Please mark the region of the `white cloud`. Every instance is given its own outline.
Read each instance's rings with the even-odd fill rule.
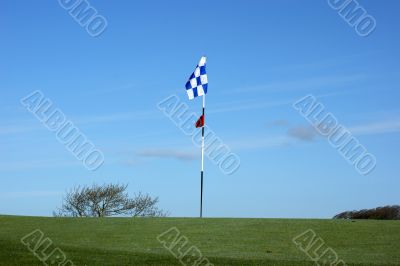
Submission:
[[[33,131],[40,130],[44,128],[40,123],[38,126],[24,126],[14,125],[0,126],[0,135],[15,134],[20,133],[24,133]]]
[[[362,74],[352,74],[354,75],[338,76],[329,76],[315,77],[304,79],[295,80],[289,81],[282,81],[272,82],[268,84],[256,86],[251,86],[230,90],[229,93],[246,93],[253,92],[266,91],[270,92],[275,91],[301,90],[303,89],[312,90],[324,88],[329,88],[347,85],[352,82],[359,82],[364,80],[368,77]]]
[[[75,159],[70,158],[72,159],[70,160],[57,160],[53,159],[45,160],[37,160],[21,161],[17,161],[5,163],[0,163],[0,171],[9,171],[37,169],[56,168],[75,166],[81,165],[81,162]]]
[[[358,135],[371,135],[389,133],[393,133],[400,132],[400,120],[391,120],[387,121],[383,121],[375,122],[367,124],[354,126],[348,129],[353,133],[351,134]]]
[[[241,150],[253,150],[269,148],[277,147],[281,146],[285,146],[292,143],[292,139],[284,135],[285,136],[275,136],[255,137],[251,137],[243,138],[242,136],[241,140],[227,142],[227,144],[232,150],[234,152]]]
[[[145,149],[138,152],[137,154],[142,157],[166,158],[172,158],[182,160],[193,160],[197,158],[198,158],[198,153],[174,149],[161,149],[157,148],[159,149]]]
[[[53,197],[62,195],[64,193],[61,191],[14,191],[10,192],[3,192],[0,194],[0,198],[8,199],[19,198],[23,198],[42,197]]]
[[[111,114],[95,115],[87,116],[73,117],[69,120],[77,124],[84,124],[101,123],[116,122],[123,121],[144,120],[153,119],[162,117],[159,112],[153,111],[136,111],[138,112],[133,112],[117,113]]]

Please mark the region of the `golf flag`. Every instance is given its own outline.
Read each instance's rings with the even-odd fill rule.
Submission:
[[[204,55],[200,60],[194,71],[186,84],[186,91],[190,101],[191,100],[199,96],[203,96],[202,99],[202,114],[195,124],[196,128],[201,128],[202,134],[201,157],[201,166],[200,205],[200,218],[202,218],[203,208],[203,190],[204,168],[204,148],[205,114],[205,95],[207,94],[208,82],[206,71],[206,58]]]
[[[204,115],[200,116],[200,117],[197,121],[195,125],[196,128],[199,128],[204,126]]]
[[[186,91],[188,96],[190,100],[194,99],[196,97],[201,96],[207,93],[208,82],[207,78],[206,69],[206,57],[202,56],[195,70],[190,77],[187,83],[186,84]]]

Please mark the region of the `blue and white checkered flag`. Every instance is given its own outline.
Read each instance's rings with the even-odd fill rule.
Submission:
[[[207,93],[208,82],[207,78],[206,69],[206,57],[203,56],[200,60],[199,63],[196,68],[192,75],[190,76],[189,80],[186,84],[186,89],[189,99],[191,100],[198,96],[201,96]]]

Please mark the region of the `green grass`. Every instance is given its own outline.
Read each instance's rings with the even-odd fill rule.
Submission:
[[[98,219],[94,218],[53,218],[0,216],[0,265],[44,265],[21,242],[21,238],[36,229],[40,230],[54,242],[52,248],[59,247],[75,265],[182,265],[157,241],[157,236],[172,227],[178,228],[189,240],[189,244],[198,247],[204,255],[215,265],[274,265],[278,266],[315,265],[308,257],[293,244],[292,238],[309,229],[313,229],[325,242],[327,246],[335,250],[348,265],[400,265],[400,221],[359,221],[272,219],[206,219],[184,218],[111,218]]]

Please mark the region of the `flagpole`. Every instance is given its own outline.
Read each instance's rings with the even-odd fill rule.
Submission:
[[[204,166],[204,140],[205,114],[205,93],[202,98],[202,113],[204,121],[204,123],[202,127],[202,136],[201,155],[201,191],[200,208],[200,218],[202,218],[203,202],[203,184]]]

